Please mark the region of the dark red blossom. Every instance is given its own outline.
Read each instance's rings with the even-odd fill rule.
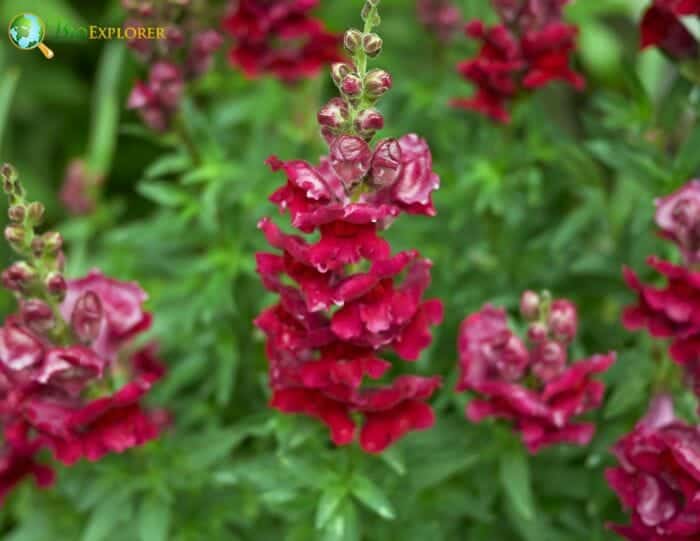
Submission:
[[[633,431],[622,438],[613,449],[620,465],[606,470],[606,478],[626,509],[630,510],[631,520],[629,525],[611,525],[613,530],[630,541],[671,541],[694,540],[700,538],[700,512],[697,502],[700,497],[700,432],[696,426],[689,425],[674,417],[672,399],[667,395],[660,395],[654,399],[646,416],[637,425]]]
[[[563,23],[561,9],[568,0],[492,0],[502,23],[488,27],[481,21],[470,21],[465,28],[467,36],[480,41],[482,45],[476,58],[461,62],[458,66],[458,71],[477,88],[473,97],[452,99],[453,107],[475,110],[498,122],[507,123],[510,119],[507,104],[521,92],[538,88],[557,80],[564,81],[580,91],[585,85],[585,79],[570,68],[571,58],[576,46],[577,27]]]
[[[575,309],[569,301],[561,299],[552,303],[548,326],[545,322],[532,323],[544,329],[540,340],[533,343],[529,350],[523,341],[509,329],[505,311],[488,305],[465,319],[460,329],[458,343],[460,374],[457,391],[473,391],[477,395],[467,406],[466,414],[471,421],[478,422],[490,416],[510,421],[521,436],[529,451],[535,453],[544,447],[558,443],[587,444],[593,435],[595,425],[576,421],[578,416],[599,406],[603,397],[604,385],[592,379],[595,374],[605,372],[615,360],[615,354],[599,355],[567,365],[566,346],[573,336],[561,330],[572,331],[571,320],[575,321]],[[522,305],[531,313],[529,298]]]
[[[35,438],[30,440],[26,428],[21,427],[17,429],[5,430],[3,436],[5,441],[0,451],[0,504],[2,504],[8,493],[23,480],[28,477],[33,477],[36,485],[45,489],[54,483],[55,475],[51,468],[38,462],[36,456],[45,442],[40,438]]]
[[[450,0],[417,0],[416,4],[416,8],[418,20],[423,26],[441,42],[446,43],[450,41],[459,29],[462,23],[462,15],[458,7]]]
[[[128,99],[127,108],[137,110],[144,123],[155,131],[160,132],[167,131],[179,106],[184,87],[184,80],[181,70],[174,64],[160,60],[150,68],[148,82],[137,81]]]
[[[652,46],[658,47],[671,58],[681,60],[692,58],[697,58],[700,53],[700,48],[697,40],[681,21],[679,17],[688,15],[700,16],[700,3],[696,0],[654,0],[644,13],[641,23],[641,48],[646,48]]]
[[[233,8],[223,21],[223,28],[234,40],[234,45],[229,54],[230,62],[241,69],[249,77],[257,77],[264,74],[271,74],[286,82],[293,82],[300,79],[314,76],[327,64],[340,60],[340,36],[329,32],[321,21],[313,17],[311,12],[318,4],[318,0],[238,0],[234,4]]]

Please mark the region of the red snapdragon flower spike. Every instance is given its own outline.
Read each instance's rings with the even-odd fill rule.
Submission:
[[[275,253],[256,253],[257,270],[266,289],[279,295],[279,302],[260,314],[254,324],[265,333],[272,407],[286,413],[302,413],[318,419],[328,427],[333,443],[344,446],[358,439],[363,451],[378,454],[410,431],[427,429],[434,424],[434,415],[427,401],[441,384],[440,378],[402,374],[387,380],[394,365],[383,357],[391,352],[402,361],[415,362],[432,341],[431,328],[442,321],[443,311],[441,301],[423,298],[430,282],[431,263],[414,249],[393,254],[389,243],[379,235],[402,213],[433,216],[432,192],[439,187],[439,178],[432,168],[432,158],[427,142],[413,134],[372,144],[374,133],[383,126],[383,119],[373,106],[392,84],[390,75],[382,70],[367,70],[366,61],[358,62],[360,48],[370,59],[380,52],[382,38],[371,32],[377,1],[365,4],[365,31],[351,30],[345,35],[345,47],[355,55],[353,64],[334,64],[331,74],[343,97],[333,99],[320,110],[318,120],[329,147],[329,157],[323,157],[317,167],[301,160],[282,161],[273,156],[267,161],[274,171],[284,171],[288,181],[269,198],[302,234],[320,233],[317,239],[284,233],[267,217],[258,224]]]
[[[620,465],[606,470],[606,478],[626,509],[631,512],[631,523],[627,525],[611,525],[612,530],[630,541],[652,540],[657,541],[673,541],[697,539],[700,535],[700,511],[697,505],[697,499],[700,494],[700,432],[698,427],[689,425],[674,417],[672,399],[667,395],[660,395],[654,399],[645,418],[641,420],[632,432],[621,439],[613,449]]]
[[[477,87],[473,97],[452,99],[451,104],[455,107],[477,111],[497,122],[508,123],[510,119],[507,104],[522,91],[529,91],[546,85],[553,81],[564,81],[580,91],[585,87],[585,79],[570,68],[570,58],[576,47],[577,28],[562,22],[562,8],[567,0],[494,0],[493,4],[501,19],[502,23],[489,27],[479,20],[469,22],[465,28],[467,36],[480,41],[482,46],[476,58],[458,63],[459,73]]]
[[[318,0],[241,0],[235,3],[233,11],[223,20],[223,29],[234,39],[235,43],[229,54],[231,64],[240,68],[247,76],[252,78],[267,74],[271,74],[286,82],[294,82],[304,78],[313,77],[326,65],[341,59],[339,50],[341,41],[339,36],[328,31],[322,22],[312,17],[311,12],[318,4]]]
[[[448,43],[459,29],[462,23],[462,15],[458,7],[451,0],[417,0],[416,7],[418,21],[424,26],[427,31],[435,36],[441,43]]]
[[[137,81],[128,98],[127,108],[137,110],[145,124],[155,131],[164,133],[170,127],[172,119],[178,108],[184,89],[184,80],[181,70],[174,64],[161,60],[152,66],[149,73],[149,78],[146,83]]]
[[[696,39],[683,24],[678,17],[692,15],[700,16],[700,3],[696,0],[655,0],[645,12],[641,22],[641,49],[654,46],[659,48],[672,58],[681,60],[691,58],[697,58],[700,53],[700,47]]]
[[[592,379],[593,375],[606,371],[615,360],[615,354],[599,355],[567,365],[566,344],[570,337],[563,342],[546,338],[533,344],[530,350],[508,327],[505,310],[486,305],[482,310],[467,317],[461,325],[458,342],[460,373],[456,391],[473,391],[478,396],[467,405],[466,416],[475,423],[491,416],[509,421],[520,434],[529,452],[535,453],[547,446],[562,443],[585,445],[590,441],[595,429],[593,424],[576,422],[576,417],[599,406],[603,397],[604,385]],[[569,301],[559,300],[553,304],[552,314],[557,314],[563,305],[572,306]],[[543,330],[557,336],[555,324]]]

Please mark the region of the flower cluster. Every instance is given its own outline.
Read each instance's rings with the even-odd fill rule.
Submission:
[[[458,7],[450,0],[417,0],[416,5],[417,16],[419,21],[429,33],[435,36],[440,42],[445,43],[449,42],[462,25],[462,15]]]
[[[570,68],[570,56],[575,49],[577,28],[562,21],[562,8],[569,0],[492,0],[501,20],[500,24],[488,27],[480,20],[470,21],[466,27],[466,35],[482,42],[478,57],[460,63],[458,69],[461,75],[477,87],[474,97],[451,100],[454,107],[475,110],[498,122],[507,123],[511,119],[506,104],[523,90],[534,90],[556,80],[563,80],[580,91],[585,85],[585,79]]]
[[[40,449],[49,449],[57,460],[69,466],[81,458],[95,461],[110,452],[121,452],[155,438],[168,417],[161,412],[148,412],[141,404],[142,399],[164,372],[153,343],[137,349],[132,346],[133,339],[151,325],[151,315],[142,309],[147,294],[136,284],[114,280],[95,270],[80,279],[66,280],[63,275],[64,257],[61,250],[62,240],[58,233],[35,233],[44,212],[40,203],[28,203],[13,169],[6,164],[2,169],[3,188],[10,198],[9,216],[12,223],[5,230],[6,240],[25,259],[13,264],[2,273],[2,285],[15,294],[19,304],[18,312],[6,318],[0,329],[0,424],[4,438],[0,479],[0,497],[4,495],[25,476],[33,475],[41,487],[50,484],[53,478],[51,470],[35,461]]]
[[[84,215],[92,213],[95,209],[98,189],[104,180],[103,176],[94,174],[90,171],[87,163],[82,159],[76,158],[70,162],[67,168],[60,192],[60,200],[68,211],[74,215]]]
[[[613,448],[620,465],[606,471],[607,480],[626,508],[631,509],[631,525],[612,525],[613,530],[630,541],[692,540],[700,537],[700,511],[696,505],[700,495],[700,428],[686,424],[674,416],[672,398],[668,395],[659,395],[652,402],[649,411],[630,434],[625,435]]]
[[[648,264],[668,280],[667,286],[659,288],[642,283],[630,268],[624,268],[624,276],[628,285],[637,295],[637,303],[626,308],[623,314],[623,323],[628,330],[647,329],[653,337],[671,339],[670,354],[675,361],[686,368],[693,379],[700,356],[700,272],[696,269],[700,260],[700,180],[694,180],[668,196],[657,200],[655,219],[663,237],[673,242],[678,246],[683,257],[683,264],[677,265],[654,256],[648,257]]]
[[[128,41],[128,46],[149,68],[148,78],[145,82],[137,81],[128,100],[127,107],[138,111],[144,123],[156,132],[167,131],[179,106],[185,83],[196,79],[209,71],[213,63],[213,55],[222,45],[223,39],[219,32],[201,23],[203,16],[195,11],[195,4],[188,1],[168,1],[156,4],[142,0],[122,0],[123,7],[128,11],[128,17],[123,26],[129,28],[139,29],[156,27],[165,29],[165,39],[133,39]]]
[[[359,414],[364,420],[358,437],[365,452],[380,452],[410,430],[428,429],[435,420],[427,400],[440,385],[440,378],[403,374],[385,384],[365,385],[364,378],[378,380],[387,375],[393,364],[380,356],[388,351],[405,361],[416,361],[431,341],[430,327],[442,320],[442,304],[436,300],[422,300],[430,281],[431,263],[414,250],[392,254],[390,244],[378,234],[401,213],[434,215],[431,194],[439,185],[439,178],[432,170],[431,153],[426,142],[415,134],[370,144],[373,133],[382,125],[381,116],[371,107],[390,84],[389,74],[380,70],[366,71],[366,57],[378,55],[382,40],[370,31],[377,19],[375,0],[367,3],[364,10],[365,31],[349,30],[345,37],[346,48],[354,57],[354,63],[333,65],[333,77],[342,94],[324,107],[318,117],[330,150],[317,167],[299,160],[283,162],[273,156],[268,162],[273,169],[285,171],[288,183],[273,194],[270,200],[291,217],[292,226],[304,233],[320,233],[318,241],[284,233],[267,218],[259,223],[269,243],[282,253],[257,253],[257,269],[266,288],[280,296],[279,303],[265,310],[256,320],[256,325],[266,334],[272,407],[286,413],[303,413],[317,418],[328,426],[335,445],[349,444],[355,439]]]
[[[577,333],[577,311],[572,303],[564,299],[550,300],[548,294],[539,295],[528,290],[522,296],[521,313],[530,322],[528,330],[529,347],[509,329],[505,311],[488,305],[465,319],[461,326],[458,341],[460,372],[457,391],[474,391],[477,397],[468,404],[466,412],[468,418],[476,423],[490,416],[511,421],[530,452],[536,453],[543,447],[564,442],[585,445],[590,441],[595,429],[593,424],[575,422],[575,417],[600,405],[605,385],[592,379],[593,375],[607,370],[615,360],[615,354],[597,355],[568,365],[568,346]]]
[[[328,31],[320,20],[313,17],[311,12],[318,4],[320,0],[237,0],[223,22],[224,30],[236,41],[229,54],[231,64],[241,69],[249,77],[253,78],[265,74],[271,74],[286,82],[292,82],[315,75],[327,64],[340,60],[339,53],[340,40],[339,36]]]
[[[673,59],[681,60],[696,58],[700,55],[700,47],[697,40],[682,22],[680,18],[684,16],[693,16],[700,17],[700,0],[653,0],[652,4],[646,9],[641,22],[641,48],[656,46]]]

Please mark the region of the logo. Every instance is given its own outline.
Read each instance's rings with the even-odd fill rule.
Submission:
[[[16,47],[21,50],[30,50],[38,48],[45,57],[45,58],[50,59],[54,57],[54,52],[43,43],[46,33],[46,26],[43,20],[35,14],[29,13],[22,13],[15,16],[10,22],[8,32],[10,42]]]

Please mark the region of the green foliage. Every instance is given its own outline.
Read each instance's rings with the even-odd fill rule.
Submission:
[[[316,110],[334,92],[327,76],[289,87],[269,79],[247,81],[220,57],[216,69],[192,88],[175,131],[158,138],[122,109],[132,81],[144,71],[118,44],[55,42],[56,58],[49,63],[38,55],[0,48],[0,160],[16,163],[33,198],[47,203],[49,218],[66,236],[70,274],[76,275],[96,265],[118,278],[139,280],[149,293],[156,337],[170,373],[152,392],[153,405],[170,409],[175,423],[160,440],[130,452],[61,471],[56,487],[43,493],[26,483],[10,497],[0,516],[3,539],[10,541],[190,540],[279,541],[441,540],[608,541],[615,538],[604,523],[623,519],[619,503],[606,485],[602,471],[613,462],[609,447],[639,419],[655,386],[660,349],[643,336],[626,333],[619,322],[621,308],[632,299],[620,276],[624,264],[650,276],[643,263],[646,255],[673,253],[654,234],[652,200],[700,173],[699,93],[656,53],[637,53],[637,4],[633,0],[580,0],[567,13],[581,28],[580,68],[586,70],[588,89],[580,95],[557,84],[519,102],[511,126],[496,126],[481,117],[449,109],[448,99],[472,92],[453,67],[475,50],[463,37],[443,50],[419,27],[409,0],[383,0],[381,29],[385,51],[376,63],[392,71],[395,87],[383,100],[384,137],[415,131],[428,139],[443,186],[436,196],[437,218],[402,217],[387,233],[395,249],[417,248],[434,262],[431,294],[446,302],[446,319],[416,367],[418,373],[444,375],[445,384],[434,401],[438,419],[433,430],[411,435],[380,456],[365,456],[355,448],[333,449],[323,428],[310,419],[282,416],[269,409],[263,341],[251,322],[273,300],[258,283],[253,254],[265,246],[256,221],[277,212],[266,198],[284,179],[263,165],[269,154],[315,161],[325,148],[315,125]],[[599,429],[589,448],[556,447],[530,458],[502,423],[469,424],[463,417],[467,397],[454,395],[457,326],[462,318],[488,301],[513,309],[525,288],[549,289],[578,303],[582,331],[574,347],[578,357],[616,349],[619,361],[604,378],[608,386],[605,406],[590,416]],[[70,219],[56,202],[65,165],[75,156],[86,156],[94,169],[107,175],[101,205],[93,216]],[[47,18],[105,23],[114,20],[118,2],[44,1],[32,4]],[[358,25],[359,2],[323,2],[322,15],[334,31]],[[489,14],[487,0],[464,0],[460,3],[469,18]],[[7,0],[0,9],[2,17],[19,10]],[[5,314],[13,309],[10,297],[2,295]]]

